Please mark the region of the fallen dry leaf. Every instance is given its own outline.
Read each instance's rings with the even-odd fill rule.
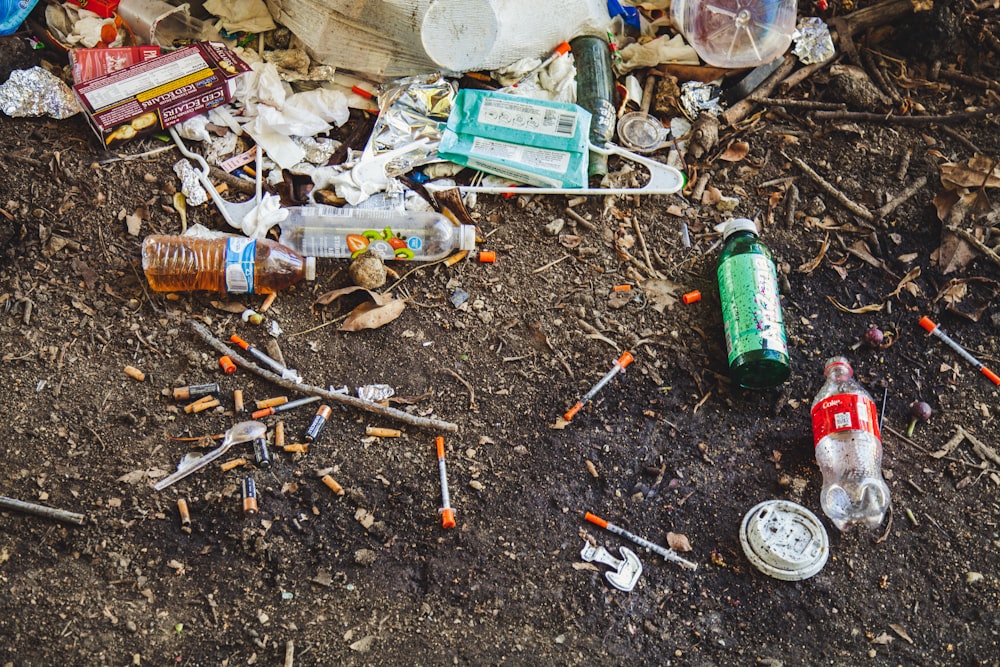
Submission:
[[[816,257],[798,267],[798,272],[808,274],[810,273],[820,266],[821,263],[829,246],[829,232],[827,232]]]
[[[906,287],[921,274],[921,268],[918,266],[908,272],[904,278],[900,280],[895,289],[890,294],[885,297],[885,300],[898,296],[899,292]]]
[[[678,294],[683,290],[682,286],[669,280],[663,279],[651,279],[642,282],[642,288],[653,308],[653,309],[662,314],[664,310],[672,308],[679,301]]]
[[[685,552],[690,552],[692,548],[686,535],[668,532],[666,536],[667,543],[670,548],[676,551]]]
[[[380,305],[370,302],[363,303],[353,310],[344,321],[339,330],[350,332],[354,332],[366,329],[376,329],[398,318],[405,308],[405,301],[394,299]]]
[[[737,162],[744,159],[749,153],[749,143],[742,141],[734,141],[728,146],[719,157],[719,159],[729,162]]]
[[[872,304],[856,308],[849,308],[841,304],[833,297],[828,295],[827,299],[837,307],[840,311],[856,314],[861,314],[871,312],[879,312],[884,308],[883,304]]]
[[[982,155],[976,155],[963,162],[957,163],[945,163],[940,166],[941,180],[944,187],[949,189],[966,188],[1000,187],[1000,163],[993,159]]]
[[[377,305],[381,305],[394,298],[391,293],[382,294],[359,286],[351,286],[335,290],[325,293],[317,298],[315,302],[317,304],[327,305],[341,297],[359,291],[363,291],[367,293]]]
[[[894,637],[885,632],[883,632],[878,636],[872,639],[870,643],[881,645],[886,645],[890,644],[894,641]]]
[[[209,302],[213,307],[221,311],[236,314],[241,314],[248,309],[244,305],[237,302],[226,302],[215,300]]]
[[[904,640],[913,645],[913,640],[902,626],[898,624],[891,623],[889,626],[892,630]]]

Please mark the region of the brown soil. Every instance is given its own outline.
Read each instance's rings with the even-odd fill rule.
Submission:
[[[690,174],[711,174],[710,187],[740,199],[735,214],[757,218],[779,264],[794,374],[772,391],[741,391],[728,383],[714,265],[719,237],[711,227],[728,217],[710,204],[671,197],[585,201],[574,209],[596,228],[567,227],[580,245],[545,231],[566,209],[567,197],[481,197],[473,210],[496,264],[469,262],[414,271],[396,290],[410,299],[401,317],[380,329],[347,334],[336,329],[345,305],[313,306],[317,295],[349,283],[344,262],[321,260],[319,280],[281,292],[260,328],[213,307],[213,294],[166,296],[149,291],[139,265],[139,243],[147,233],[180,231],[173,205],[175,151],[145,159],[107,161],[83,119],[2,119],[4,175],[0,182],[3,264],[0,274],[0,408],[6,427],[2,495],[86,514],[81,527],[16,512],[0,512],[0,663],[14,665],[281,665],[293,644],[295,664],[1000,665],[999,461],[967,439],[944,457],[931,457],[962,427],[995,448],[998,388],[916,325],[925,313],[986,364],[1000,369],[996,288],[1000,267],[981,253],[947,276],[935,262],[943,231],[931,199],[942,193],[939,164],[1000,154],[996,115],[949,123],[909,125],[872,119],[817,120],[812,110],[773,104],[721,135],[719,147],[688,166]],[[763,499],[792,499],[819,515],[820,476],[812,455],[809,407],[828,357],[846,353],[882,410],[892,514],[877,531],[840,534],[826,519],[831,559],[813,579],[785,583],[758,572],[743,555],[737,533],[744,514]],[[317,386],[389,383],[397,392],[395,408],[457,424],[445,437],[457,529],[442,531],[434,430],[410,427],[369,413],[337,406],[322,438],[304,455],[277,453],[270,469],[211,467],[161,493],[151,488],[194,444],[169,438],[220,433],[234,423],[231,393],[240,388],[249,402],[286,392],[246,371],[222,375],[213,352],[185,322],[199,319],[223,340],[235,332],[263,347],[271,320],[280,323],[283,357]],[[968,53],[953,52],[983,29],[1000,35],[1000,15],[963,1],[954,12],[954,34],[917,33],[925,19],[880,34],[877,46],[909,112],[944,115],[995,105],[996,95],[970,82],[933,75],[934,63],[904,49],[928,34],[943,68],[995,82],[998,55],[984,40]],[[585,533],[610,550],[633,546],[646,568],[633,593],[618,592],[579,558]],[[670,532],[687,536],[697,571],[688,571],[582,521],[588,510],[662,545]],[[922,176],[928,184],[882,220],[859,219],[793,163],[800,158],[855,203],[876,210]],[[629,238],[639,264],[645,259],[681,292],[700,289],[702,301],[659,308],[636,278],[652,276],[615,249]],[[637,359],[563,430],[552,426],[627,348]],[[220,409],[186,415],[166,389],[207,381],[222,385]],[[837,101],[824,69],[786,94],[797,100]],[[929,401],[934,415],[904,440],[910,402]],[[238,485],[248,475],[257,480],[260,513],[244,514]],[[885,349],[851,348],[871,324],[892,334]],[[283,418],[291,440],[299,439],[314,411],[305,407]],[[189,211],[189,221],[221,229],[225,225],[210,205]],[[965,296],[949,307],[941,292],[954,279],[969,280]],[[672,207],[684,208],[693,244],[684,248]],[[175,503],[183,497],[190,506],[193,531],[182,532]],[[403,428],[401,438],[366,437],[367,425]],[[748,155],[728,163],[720,149],[746,141]],[[317,477],[328,470],[348,491],[337,497]],[[127,233],[126,216],[144,216],[138,236]],[[132,155],[160,146],[152,139],[129,147]],[[146,372],[142,383],[122,373],[127,364]],[[457,309],[450,298],[460,288],[470,299]],[[986,212],[963,227],[990,227]],[[631,283],[630,300],[613,289]],[[917,267],[911,287],[896,288]],[[825,257],[809,269],[827,239]]]

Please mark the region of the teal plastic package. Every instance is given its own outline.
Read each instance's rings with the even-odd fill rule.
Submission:
[[[546,187],[581,188],[587,185],[590,113],[577,105],[529,98],[490,91],[463,89],[458,92],[438,149],[438,157],[476,169],[530,185]]]

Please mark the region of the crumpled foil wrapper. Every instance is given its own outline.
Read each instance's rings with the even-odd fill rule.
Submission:
[[[312,137],[292,137],[293,141],[304,150],[303,160],[312,164],[319,165],[323,165],[327,164],[332,156],[341,145],[342,142],[333,139]]]
[[[13,71],[7,81],[0,85],[0,109],[5,114],[12,117],[28,117],[49,116],[56,119],[66,119],[82,111],[68,85],[56,76],[43,68],[37,66],[29,69]]]
[[[723,110],[719,100],[721,92],[718,86],[694,81],[689,81],[682,84],[680,88],[681,92],[679,102],[680,109],[689,120],[694,121],[701,112],[706,112],[716,116],[722,114]]]
[[[364,400],[372,402],[378,402],[386,400],[396,394],[394,388],[386,384],[373,384],[362,386],[357,388],[358,397]]]
[[[192,206],[198,206],[204,204],[208,199],[208,194],[202,185],[199,179],[199,173],[191,164],[187,159],[182,159],[174,164],[173,168],[175,173],[181,181],[181,192],[185,196],[187,203]]]
[[[396,172],[400,173],[435,160],[444,125],[447,121],[458,89],[455,82],[447,80],[440,73],[403,78],[388,84],[379,97],[380,112],[370,138],[370,146],[376,155],[402,147],[424,138],[430,139],[429,144],[422,149],[406,154],[406,164],[397,166]]]
[[[826,61],[835,55],[835,47],[828,26],[818,17],[802,17],[796,27],[796,33],[792,36],[795,45],[792,51],[802,63],[807,65]]]

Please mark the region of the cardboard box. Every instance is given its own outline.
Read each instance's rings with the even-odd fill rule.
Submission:
[[[84,9],[95,13],[102,18],[109,18],[114,15],[118,7],[120,0],[69,0],[74,4]]]
[[[224,45],[219,43],[200,42],[74,86],[73,90],[92,127],[106,146],[119,144],[141,135],[163,130],[232,100],[232,81],[241,74],[250,70],[249,66]]]
[[[153,45],[113,48],[74,48],[69,50],[68,56],[73,75],[74,83],[82,83],[110,73],[118,71],[137,63],[146,61],[158,57],[161,53],[161,47]]]

